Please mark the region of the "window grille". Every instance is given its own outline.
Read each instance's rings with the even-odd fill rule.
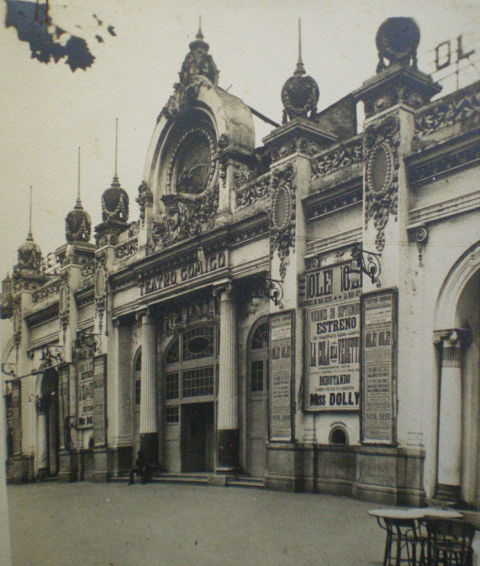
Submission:
[[[166,400],[179,399],[179,372],[175,372],[166,374],[165,382],[166,386],[165,396]]]
[[[269,330],[267,322],[258,326],[253,335],[251,343],[251,349],[254,350],[263,349],[268,347],[268,332]]]
[[[135,403],[136,405],[140,405],[141,399],[141,381],[142,380],[139,379],[135,380]]]
[[[179,406],[175,406],[171,407],[166,407],[166,413],[165,411],[166,418],[166,423],[169,424],[174,424],[179,422]]]
[[[214,356],[214,327],[208,326],[207,327],[203,326],[187,331],[183,334],[183,360],[186,361],[199,359]]]
[[[257,361],[253,361],[251,365],[251,392],[259,392],[263,391],[264,387],[264,360],[259,360]]]
[[[179,338],[177,338],[170,347],[166,355],[166,364],[171,364],[180,362],[179,361],[179,347],[180,343]]]
[[[183,373],[183,382],[182,393],[184,398],[210,395],[214,395],[214,369],[212,366],[204,368],[185,371]]]

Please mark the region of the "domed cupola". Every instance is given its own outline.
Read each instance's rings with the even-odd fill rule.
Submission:
[[[281,97],[284,108],[283,115],[283,123],[298,117],[308,117],[312,118],[316,113],[317,105],[320,93],[318,85],[314,79],[306,74],[305,68],[302,60],[301,45],[301,25],[299,19],[299,53],[297,65],[293,75],[287,80],[282,89]]]
[[[97,246],[114,245],[118,244],[118,236],[123,232],[128,229],[129,207],[129,198],[127,193],[121,186],[119,181],[117,172],[118,150],[118,118],[116,124],[115,164],[113,180],[110,187],[105,190],[101,197],[102,219],[103,222],[95,227],[95,237]]]
[[[209,45],[204,41],[204,37],[201,28],[201,18],[198,32],[196,36],[196,40],[190,43],[190,51],[187,55],[183,63],[179,74],[180,78],[180,83],[184,86],[189,85],[196,76],[204,76],[210,80],[214,85],[218,85],[219,72],[213,59],[209,52]]]
[[[14,268],[14,277],[24,271],[40,273],[42,265],[42,253],[39,245],[34,241],[32,233],[32,189],[30,189],[30,204],[29,227],[29,231],[25,242],[20,245],[17,252],[18,256],[18,260],[17,264]]]
[[[120,185],[117,175],[115,174],[110,187],[104,191],[101,201],[102,209],[102,220],[105,222],[111,220],[127,223],[128,222],[129,212],[129,198],[127,193]]]
[[[80,189],[80,147],[79,149],[78,185],[78,194],[76,203],[74,209],[67,214],[65,221],[66,239],[68,243],[81,242],[89,242],[91,234],[91,219],[89,214],[84,209],[81,202]]]

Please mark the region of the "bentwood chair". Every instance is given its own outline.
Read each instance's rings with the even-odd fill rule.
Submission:
[[[472,542],[475,532],[475,527],[462,519],[451,519],[427,518],[426,521],[428,536],[428,546],[429,566],[472,566],[473,562],[473,557]]]

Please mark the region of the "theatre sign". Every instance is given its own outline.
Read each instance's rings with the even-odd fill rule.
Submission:
[[[361,280],[352,285],[348,277],[349,264],[339,264],[307,273],[306,280],[305,320],[307,347],[305,401],[307,411],[359,411],[359,378],[360,306]]]

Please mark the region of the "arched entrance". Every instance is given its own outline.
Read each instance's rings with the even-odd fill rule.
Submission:
[[[464,254],[449,273],[442,287],[437,304],[435,323],[435,341],[438,345],[440,359],[439,392],[440,396],[439,411],[438,460],[437,473],[437,495],[460,498],[467,503],[480,506],[480,481],[478,475],[480,460],[480,308],[480,241]]]
[[[269,330],[267,318],[262,318],[254,324],[250,333],[247,352],[247,472],[253,477],[263,477],[266,470],[266,448],[268,417],[268,342]]]
[[[218,375],[218,328],[214,325],[199,325],[181,332],[166,349],[163,391],[165,422],[165,466],[168,471],[177,472],[213,472],[215,467],[215,422]]]
[[[51,477],[57,475],[59,468],[59,410],[58,387],[58,372],[54,369],[47,369],[41,378],[40,389],[39,394],[36,400],[37,414],[37,451],[38,457],[37,474],[41,477]]]

